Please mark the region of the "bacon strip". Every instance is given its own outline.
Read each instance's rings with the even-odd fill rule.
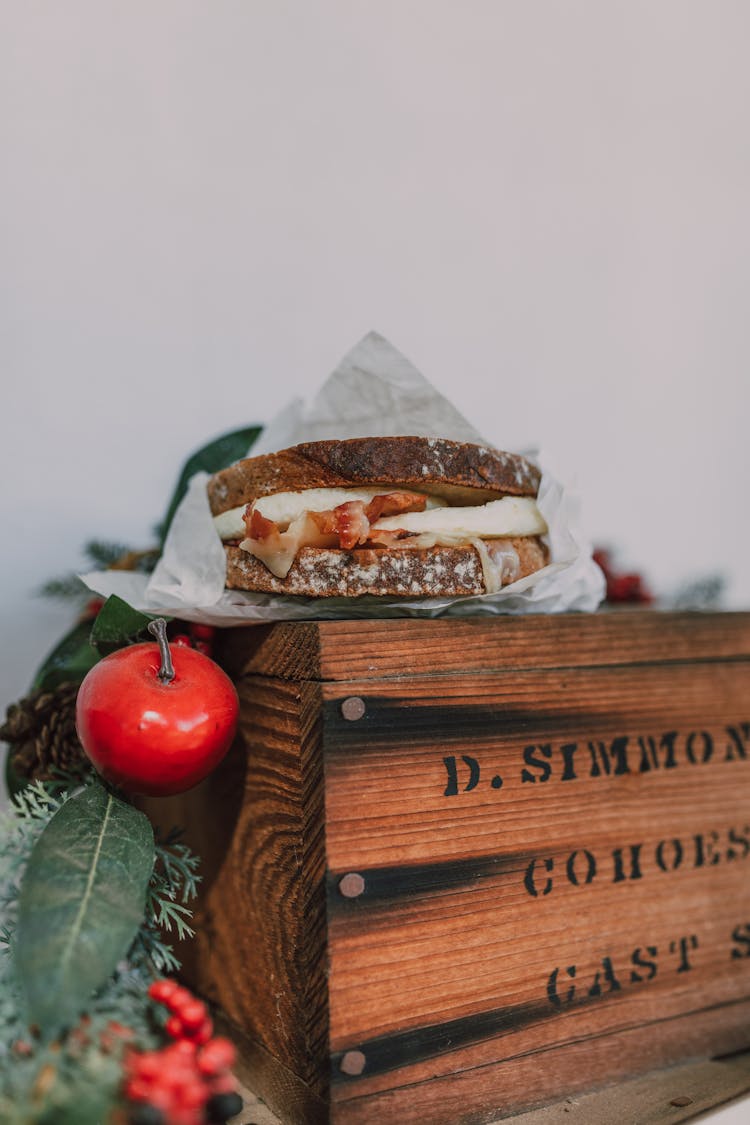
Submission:
[[[248,535],[240,545],[242,549],[258,558],[278,577],[285,577],[292,565],[298,551],[302,546],[337,547],[348,551],[371,541],[371,527],[380,517],[425,510],[426,496],[406,491],[395,491],[373,497],[369,503],[359,500],[351,501],[322,512],[304,512],[283,532],[277,523],[265,517],[250,504],[243,515]],[[382,545],[390,545],[409,533],[397,531],[377,532],[374,541]]]
[[[310,516],[322,534],[336,534],[339,539],[339,546],[345,550],[353,550],[356,546],[366,544],[370,539],[371,525],[383,516],[397,515],[406,512],[423,511],[426,505],[426,496],[404,491],[395,491],[390,493],[375,496],[367,505],[361,500],[348,502],[324,512],[309,512]]]
[[[275,536],[280,534],[279,526],[273,521],[268,519],[250,505],[248,505],[243,516],[247,531],[246,533],[248,538],[260,541],[271,539]]]
[[[359,544],[366,542],[370,529],[370,525],[365,509],[364,501],[351,501],[324,512],[310,512],[309,516],[322,534],[335,534],[338,538],[338,544],[342,549],[350,550]]]
[[[407,491],[394,491],[389,493],[373,497],[366,510],[366,514],[370,522],[374,523],[380,518],[410,512],[419,512],[425,510],[427,496]]]

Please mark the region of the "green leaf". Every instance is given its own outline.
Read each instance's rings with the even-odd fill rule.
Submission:
[[[190,479],[197,471],[217,472],[245,456],[262,431],[262,426],[251,426],[221,435],[191,455],[184,465],[163,522],[158,529],[162,547],[176,510],[186,491]]]
[[[135,610],[125,601],[116,595],[110,595],[96,617],[90,633],[90,642],[100,653],[111,651],[131,642],[146,630],[153,617]]]
[[[15,940],[15,967],[25,995],[29,1019],[47,1035],[71,1024],[80,1014],[94,993],[105,984],[133,941],[143,921],[147,889],[154,863],[154,836],[147,817],[96,783],[65,802],[44,830],[33,848],[22,884]]]
[[[45,690],[52,690],[64,682],[80,682],[93,665],[100,659],[100,655],[89,643],[91,621],[89,619],[77,623],[62,639],[46,658],[37,672],[33,686]]]

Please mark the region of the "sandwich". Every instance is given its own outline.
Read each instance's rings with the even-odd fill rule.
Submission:
[[[225,546],[227,565],[226,586],[231,589],[313,597],[444,597],[491,593],[546,566],[549,554],[542,537],[548,529],[536,503],[540,471],[524,457],[473,444],[414,436],[361,438],[307,442],[276,453],[244,459],[211,477],[206,488],[215,527]]]

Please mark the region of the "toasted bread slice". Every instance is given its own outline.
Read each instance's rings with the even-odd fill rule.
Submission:
[[[210,478],[207,488],[211,511],[214,516],[272,493],[317,488],[380,485],[408,487],[441,496],[452,505],[482,504],[502,496],[536,496],[540,479],[539,470],[522,456],[466,443],[419,437],[379,437],[304,443],[277,453],[242,460]]]
[[[234,589],[315,597],[355,597],[365,595],[400,597],[434,597],[482,594],[487,592],[482,561],[476,548],[470,545],[457,547],[357,549],[351,551],[305,547],[300,550],[288,574],[282,579],[275,577],[262,562],[234,545],[227,545],[227,587]],[[538,537],[493,541],[499,545],[513,548],[518,556],[518,570],[503,579],[503,585],[540,570],[548,561],[547,549]]]

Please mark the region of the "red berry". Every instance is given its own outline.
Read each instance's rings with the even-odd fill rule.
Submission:
[[[172,1066],[166,1068],[160,1083],[172,1092],[178,1102],[181,1097],[181,1093],[186,1084],[195,1080],[196,1073],[195,1067],[189,1064],[186,1060],[182,1059],[177,1066]]]
[[[195,650],[210,658],[212,655],[213,647],[211,642],[196,640],[193,646]]]
[[[236,1059],[236,1052],[234,1046],[227,1038],[217,1037],[212,1039],[203,1047],[198,1056],[198,1068],[204,1075],[215,1076],[229,1070],[234,1066]]]
[[[181,1104],[184,1108],[196,1109],[204,1105],[210,1096],[210,1092],[204,1083],[197,1078],[187,1082],[181,1087],[178,1097]]]
[[[191,638],[187,634],[181,633],[171,638],[170,644],[191,648],[192,646]]]
[[[145,1079],[150,1079],[159,1078],[163,1071],[163,1061],[158,1052],[148,1052],[136,1057],[133,1067],[133,1071],[138,1078]]]
[[[170,1012],[180,1015],[183,1008],[187,1005],[193,1003],[195,999],[188,989],[178,985],[173,991],[166,1001],[166,1006]]]
[[[237,1091],[238,1085],[236,1077],[230,1072],[226,1072],[218,1075],[214,1078],[210,1079],[210,1086],[212,1094],[222,1094],[233,1093]]]
[[[185,1003],[178,1011],[178,1015],[186,1032],[191,1033],[200,1029],[207,1016],[206,1006],[200,1001],[194,999],[189,1003]]]
[[[197,1045],[202,1046],[208,1043],[212,1037],[213,1033],[213,1024],[210,1018],[207,1017],[196,1032],[194,1032],[189,1036]]]
[[[216,630],[214,626],[201,623],[191,623],[190,627],[190,631],[193,637],[206,641],[210,641],[214,638]]]
[[[166,1003],[176,990],[180,987],[176,981],[168,978],[164,978],[153,982],[149,987],[148,994],[150,998],[160,1003]]]
[[[191,1058],[195,1055],[196,1047],[195,1043],[185,1038],[179,1038],[177,1041],[164,1048],[164,1054],[172,1058]]]
[[[175,1039],[181,1039],[184,1035],[184,1029],[181,1021],[178,1016],[172,1014],[166,1022],[165,1026],[165,1030],[168,1035]]]
[[[600,548],[593,551],[593,559],[604,573],[606,577],[609,577],[612,572],[611,561],[611,556],[608,550]]]
[[[104,599],[99,597],[95,597],[88,600],[83,610],[82,615],[84,619],[97,616],[104,604]]]
[[[175,1118],[173,1116],[176,1104],[176,1100],[173,1092],[165,1087],[159,1086],[153,1086],[148,1099],[149,1103],[162,1111],[166,1121],[173,1125]]]
[[[152,1090],[151,1083],[137,1077],[133,1077],[126,1082],[125,1089],[125,1095],[128,1100],[133,1101],[147,1101],[151,1100]]]

